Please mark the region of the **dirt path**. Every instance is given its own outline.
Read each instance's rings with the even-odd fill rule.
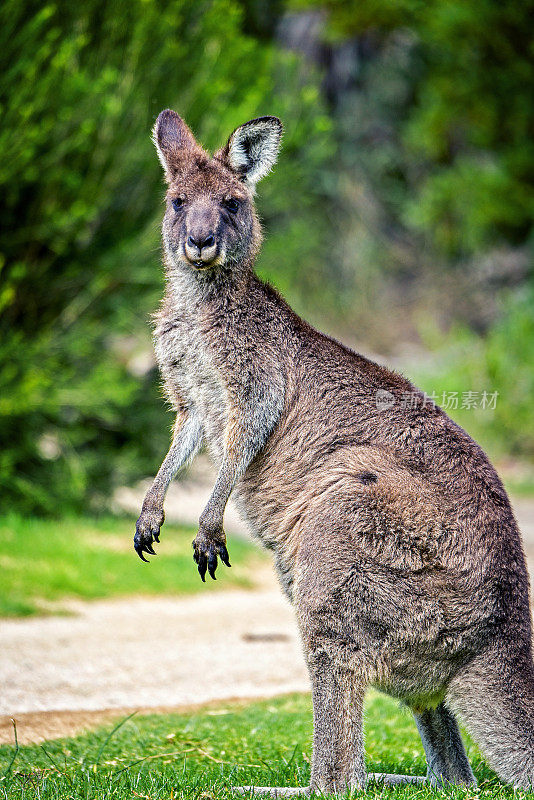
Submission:
[[[308,690],[308,679],[298,641],[293,612],[281,594],[271,572],[258,592],[233,591],[188,598],[133,599],[116,601],[72,604],[73,616],[0,621],[0,675],[3,683],[0,699],[0,743],[14,740],[10,717],[15,715],[21,742],[71,734],[80,729],[136,709],[181,709],[218,700],[272,696],[286,692]],[[534,501],[517,499],[514,506],[522,531],[532,579],[534,575]]]
[[[15,715],[21,740],[26,741],[35,737],[72,731],[74,712],[85,712],[78,718],[83,726],[95,718],[86,712],[102,709],[125,709],[186,706],[226,698],[268,696],[309,688],[292,611],[278,590],[255,592],[234,591],[183,599],[140,599],[77,604],[75,617],[56,617],[0,621],[0,673],[4,679],[0,706],[0,741],[12,741],[13,733],[10,717]]]

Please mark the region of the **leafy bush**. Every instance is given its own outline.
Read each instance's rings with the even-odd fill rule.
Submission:
[[[338,226],[336,254],[343,280],[341,300],[359,337],[377,350],[397,349],[399,341],[418,341],[418,318],[425,313],[433,315],[440,331],[457,322],[480,332],[494,323],[501,291],[533,280],[534,169],[533,122],[534,64],[531,51],[530,20],[533,2],[456,0],[420,3],[416,0],[291,0],[291,5],[306,14],[315,7],[327,21],[325,38],[330,70],[327,83],[332,88],[335,133],[339,146],[339,196],[334,223]]]
[[[534,143],[532,137],[534,109],[530,100],[534,87],[530,18],[533,10],[532,2],[518,3],[513,0],[449,0],[407,1],[377,0],[291,0],[296,7],[320,6],[329,10],[333,36],[353,36],[361,44],[354,95],[356,108],[342,102],[343,114],[354,114],[355,128],[345,124],[342,136],[358,146],[356,156],[365,175],[373,175],[373,188],[387,205],[396,204],[397,219],[421,234],[450,260],[505,241],[515,245],[526,242],[531,234],[534,215],[533,183]]]

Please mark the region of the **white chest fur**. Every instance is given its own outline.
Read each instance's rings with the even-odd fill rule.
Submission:
[[[227,416],[227,393],[222,377],[214,364],[200,330],[195,325],[189,313],[178,309],[176,314],[162,319],[156,328],[154,341],[156,356],[164,382],[168,397],[175,406],[182,402],[197,414],[203,427],[206,443],[215,461],[221,461],[224,447],[224,432]]]

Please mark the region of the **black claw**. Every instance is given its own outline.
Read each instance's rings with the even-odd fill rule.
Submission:
[[[153,539],[154,537],[155,542],[159,543],[160,541],[160,533],[158,532],[153,534]]]
[[[137,545],[136,543],[135,548],[135,549],[138,555],[141,560],[147,563],[149,563],[149,561],[144,557],[143,553],[143,549],[142,545]]]
[[[207,568],[207,559],[204,553],[200,553],[197,561],[198,567],[198,571],[203,582],[205,582],[205,576]]]
[[[217,556],[214,550],[211,548],[208,560],[208,571],[212,579],[216,581],[215,573],[217,566]]]
[[[223,564],[228,567],[232,567],[229,561],[229,555],[226,546],[222,545],[220,551],[220,557]]]
[[[153,548],[151,544],[145,544],[144,549],[146,553],[153,555],[157,555]]]

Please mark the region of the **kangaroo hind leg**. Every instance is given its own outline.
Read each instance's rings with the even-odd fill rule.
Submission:
[[[311,790],[325,794],[344,794],[348,791],[363,789],[368,781],[387,785],[410,784],[420,784],[425,782],[425,777],[396,774],[378,773],[366,773],[364,759],[363,728],[363,703],[366,681],[359,678],[357,672],[342,668],[322,655],[318,657],[312,654],[308,656],[313,697],[314,727]]]
[[[436,786],[455,784],[476,785],[476,781],[470,766],[455,717],[442,703],[437,708],[427,709],[420,713],[414,713],[415,720],[423,745],[427,762],[427,781]]]

